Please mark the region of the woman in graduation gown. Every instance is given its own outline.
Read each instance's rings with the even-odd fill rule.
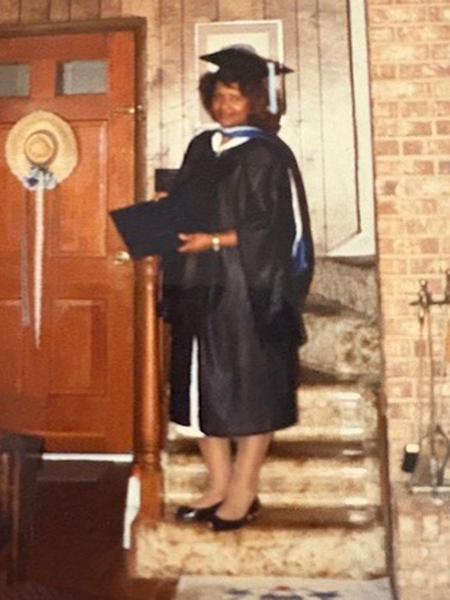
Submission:
[[[293,425],[297,419],[296,401],[298,348],[305,338],[301,312],[313,273],[313,249],[306,198],[299,171],[293,153],[277,136],[281,111],[274,96],[273,79],[291,70],[281,64],[264,60],[247,47],[234,46],[201,58],[219,65],[218,72],[205,74],[199,83],[203,105],[220,127],[201,133],[190,144],[172,194],[192,218],[180,238],[178,254],[164,260],[164,282],[163,313],[172,325],[171,388],[170,416],[173,421],[198,435],[200,449],[209,473],[209,484],[203,495],[190,505],[179,507],[176,517],[182,521],[207,521],[216,532],[239,528],[253,518],[258,510],[258,476],[274,431]],[[236,456],[232,457],[231,440],[236,440]]]

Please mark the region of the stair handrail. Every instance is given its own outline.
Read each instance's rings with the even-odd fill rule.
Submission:
[[[138,397],[137,425],[138,429],[137,444],[137,460],[141,475],[141,513],[147,518],[159,520],[163,517],[163,474],[161,466],[161,455],[163,432],[162,390],[161,327],[157,313],[157,306],[159,295],[159,258],[152,256],[137,263],[137,331]]]

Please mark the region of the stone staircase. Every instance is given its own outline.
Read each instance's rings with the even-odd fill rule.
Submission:
[[[319,380],[327,379],[345,381],[358,381],[366,385],[376,386],[380,379],[381,363],[378,316],[379,314],[375,267],[369,260],[352,262],[347,259],[319,259],[311,292],[306,305],[305,320],[309,338],[307,345],[301,350],[301,357],[304,368],[317,372]]]
[[[305,316],[309,337],[308,344],[301,349],[303,380],[298,392],[300,424],[275,434],[268,458],[262,470],[260,498],[264,508],[259,519],[251,526],[235,532],[215,534],[202,525],[173,523],[174,506],[188,502],[205,486],[206,473],[193,440],[182,438],[170,427],[164,459],[166,519],[158,524],[142,521],[135,530],[133,561],[134,574],[141,577],[176,576],[184,574],[273,575],[316,577],[370,578],[384,575],[386,571],[386,547],[379,444],[377,401],[380,365],[374,269],[368,265],[322,259],[319,263],[314,285]]]

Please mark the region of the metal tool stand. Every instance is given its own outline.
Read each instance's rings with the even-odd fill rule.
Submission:
[[[435,392],[435,379],[432,332],[432,325],[431,310],[433,306],[450,305],[450,268],[446,273],[446,283],[444,295],[440,300],[434,300],[428,286],[428,281],[424,279],[420,281],[420,289],[417,300],[409,304],[418,307],[418,316],[421,329],[426,328],[427,343],[429,363],[429,426],[427,432],[421,438],[419,444],[419,451],[416,464],[411,476],[410,489],[412,493],[429,493],[435,497],[450,494],[450,481],[445,479],[446,468],[450,457],[450,440],[437,418],[437,406]]]

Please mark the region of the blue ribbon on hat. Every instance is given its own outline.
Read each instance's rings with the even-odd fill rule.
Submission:
[[[32,166],[28,175],[22,179],[22,184],[28,189],[35,190],[39,184],[40,178],[41,173],[43,177],[44,188],[50,190],[55,188],[57,184],[56,180],[52,172],[45,168],[38,166]]]

